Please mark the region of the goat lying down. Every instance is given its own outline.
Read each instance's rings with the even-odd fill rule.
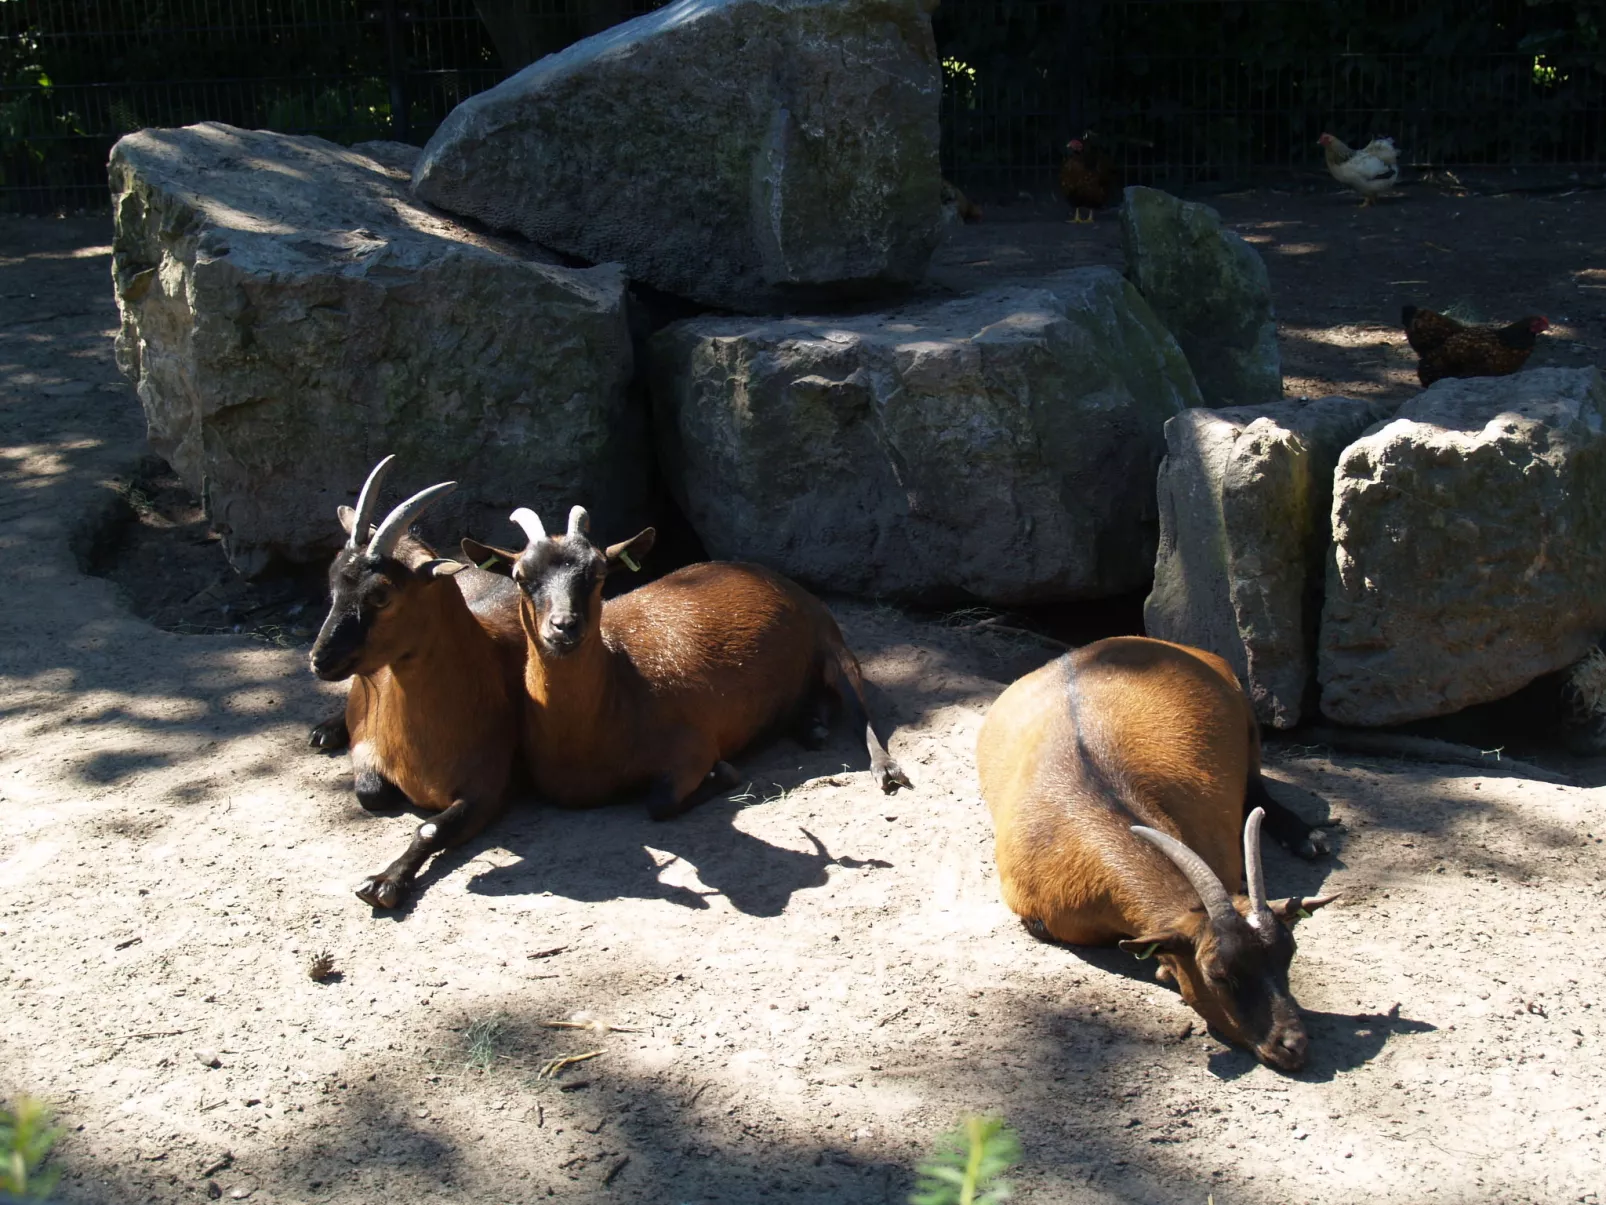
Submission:
[[[1174,978],[1186,1002],[1220,1033],[1275,1068],[1296,1071],[1306,1060],[1308,1039],[1288,981],[1296,923],[1336,897],[1267,899],[1260,853],[1260,831],[1264,819],[1292,849],[1314,852],[1309,825],[1271,799],[1260,776],[1258,728],[1248,701],[1227,663],[1209,653],[1142,637],[1100,640],[1066,655],[1015,682],[995,701],[979,733],[977,760],[981,787],[995,826],[996,858],[1005,901],[1037,936],[1080,945],[1115,945],[1145,957],[1157,953],[1163,978]],[[1245,894],[1227,888],[1246,881]]]
[[[403,855],[356,890],[359,897],[378,908],[394,908],[404,900],[419,869],[434,851],[472,837],[500,812],[516,764],[523,683],[524,639],[518,616],[518,593],[505,578],[441,557],[407,530],[429,505],[456,487],[450,482],[429,487],[401,503],[369,534],[381,482],[395,457],[385,457],[366,479],[355,511],[341,506],[337,515],[349,539],[330,567],[331,608],[310,652],[311,670],[324,681],[352,679],[343,720],[326,721],[313,730],[312,744],[329,748],[349,740],[355,790],[361,804],[371,808],[405,800],[437,816],[421,824]]]
[[[524,671],[524,747],[537,796],[565,806],[593,806],[634,790],[646,790],[650,816],[659,820],[679,815],[737,776],[726,760],[776,727],[793,723],[804,742],[816,748],[826,740],[832,706],[840,706],[865,737],[873,777],[886,793],[911,785],[878,736],[865,705],[860,668],[826,607],[790,580],[753,564],[714,562],[691,565],[604,603],[604,578],[647,552],[656,538],[653,528],[603,551],[590,541],[588,512],[576,505],[563,535],[549,536],[535,514],[523,508],[511,516],[528,538],[520,552],[463,540],[463,552],[477,564],[510,576],[519,596],[518,612],[527,647]]]

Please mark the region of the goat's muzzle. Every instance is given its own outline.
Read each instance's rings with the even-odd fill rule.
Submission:
[[[1255,1047],[1255,1053],[1262,1062],[1276,1069],[1287,1072],[1299,1071],[1305,1066],[1309,1045],[1309,1038],[1302,1026],[1284,1026],[1275,1031],[1267,1042]]]

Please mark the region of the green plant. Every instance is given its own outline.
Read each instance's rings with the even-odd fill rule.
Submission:
[[[505,1028],[503,1019],[498,1016],[478,1020],[470,1024],[465,1033],[468,1056],[468,1067],[483,1072],[487,1072],[497,1058],[499,1045]]]
[[[40,1166],[64,1130],[52,1126],[48,1111],[42,1102],[23,1095],[6,1108],[0,1108],[0,1191],[21,1200],[42,1200],[54,1186],[59,1175],[57,1171],[40,1172]]]
[[[1012,1191],[1002,1176],[1020,1159],[1020,1145],[1017,1137],[1000,1118],[967,1117],[960,1127],[940,1137],[933,1154],[919,1165],[916,1187],[910,1198],[910,1205],[994,1205],[1007,1199]]]

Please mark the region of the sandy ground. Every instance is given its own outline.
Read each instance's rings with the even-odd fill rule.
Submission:
[[[1301,927],[1293,981],[1313,1034],[1309,1070],[1284,1077],[1208,1037],[1144,962],[1034,943],[1000,904],[970,754],[980,717],[1001,686],[1048,655],[1035,645],[856,604],[836,608],[872,679],[914,793],[881,798],[846,736],[816,754],[784,742],[742,761],[749,789],[665,826],[623,806],[580,815],[516,805],[493,831],[430,868],[413,907],[376,916],[350,889],[402,849],[412,818],[364,814],[350,795],[345,761],[305,751],[305,730],[336,698],[306,673],[303,650],[244,635],[176,635],[133,616],[115,584],[80,572],[144,452],[139,409],[113,367],[105,221],[0,221],[0,838],[0,1091],[42,1094],[71,1129],[59,1148],[63,1200],[101,1205],[216,1198],[278,1203],[409,1201],[902,1202],[916,1158],[965,1111],[1001,1111],[1022,1133],[1019,1200],[1083,1203],[1597,1202],[1606,1192],[1602,969],[1595,919],[1606,887],[1606,768],[1582,763],[1577,789],[1452,768],[1328,758],[1295,746],[1271,760],[1278,792],[1310,816],[1335,820],[1336,856],[1315,866],[1270,854],[1273,893],[1344,889],[1344,900]],[[1315,290],[1282,300],[1286,348],[1321,321]],[[1360,381],[1398,390],[1400,375],[1330,357],[1326,384]],[[1562,278],[1518,279],[1516,264],[1491,301],[1523,308]],[[1378,289],[1381,316],[1336,309],[1323,329],[1385,321],[1396,294]],[[1042,225],[1006,233],[1031,247],[1090,232]],[[1334,198],[1315,197],[1301,214],[1328,203],[1334,243],[1359,221]],[[581,1013],[624,1028],[605,1033],[544,1028]],[[1267,246],[1280,289],[1295,264],[1324,262]],[[1262,221],[1275,198],[1248,197],[1232,221]],[[1606,270],[1598,233],[1572,269]],[[306,964],[324,950],[337,972],[318,984]],[[602,1052],[544,1079],[551,1057]],[[1472,199],[1466,207],[1535,206],[1561,201]],[[1440,232],[1467,260],[1486,252]]]

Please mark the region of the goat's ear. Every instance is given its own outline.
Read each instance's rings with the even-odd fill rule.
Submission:
[[[1324,896],[1306,898],[1297,896],[1279,900],[1269,901],[1268,908],[1290,929],[1301,919],[1307,918],[1316,911],[1337,899],[1339,894],[1335,892]]]
[[[640,569],[639,561],[646,556],[655,543],[656,533],[654,528],[649,527],[631,539],[611,546],[606,551],[607,567],[610,572],[615,571],[622,566],[635,571]]]
[[[344,532],[349,536],[353,528],[356,516],[354,509],[341,504],[337,509],[337,518]]]
[[[1117,943],[1121,949],[1134,954],[1141,959],[1156,953],[1168,953],[1177,954],[1192,950],[1193,944],[1191,940],[1180,933],[1173,931],[1157,931]]]
[[[480,569],[505,576],[511,576],[513,566],[518,559],[519,553],[485,544],[470,538],[465,538],[460,541],[460,547],[466,558]]]
[[[418,566],[416,571],[422,576],[439,577],[450,577],[470,567],[467,563],[445,558],[436,558],[427,561]]]

